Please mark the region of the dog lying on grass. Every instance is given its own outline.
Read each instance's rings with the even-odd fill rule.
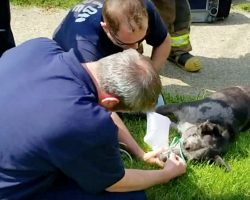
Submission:
[[[220,155],[223,155],[227,150],[228,146],[238,133],[250,129],[250,86],[248,87],[234,86],[236,87],[229,87],[214,93],[210,96],[201,100],[177,104],[169,104],[157,108],[156,112],[163,115],[170,117],[170,118],[175,117],[177,122],[176,126],[181,135],[181,144],[172,150],[177,153],[180,152],[180,148],[182,148],[183,153],[187,160],[211,160],[217,162],[222,162]]]

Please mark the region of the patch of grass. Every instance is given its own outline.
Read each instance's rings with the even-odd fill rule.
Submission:
[[[242,3],[234,4],[233,2],[232,7],[233,9],[237,9],[242,10],[248,12],[250,12],[250,3]]]
[[[204,200],[245,200],[250,199],[250,131],[239,134],[236,141],[231,144],[229,150],[224,157],[224,158],[233,170],[230,172],[225,172],[224,168],[222,168],[214,164],[202,163],[188,163],[188,169],[186,174],[168,183],[156,186],[151,188],[146,191],[149,200]],[[151,150],[143,141],[146,129],[146,117],[135,115],[125,115],[124,118],[125,123],[139,144],[146,150]],[[202,97],[182,96],[173,96],[167,93],[164,93],[164,97],[168,103],[175,103],[195,100]],[[152,169],[157,168],[157,166],[151,166],[135,159],[132,165],[130,163],[126,162],[127,167],[131,168]],[[177,134],[175,130],[170,130],[170,141]]]

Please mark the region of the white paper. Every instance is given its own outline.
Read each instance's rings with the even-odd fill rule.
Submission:
[[[152,149],[153,150],[164,147],[168,147],[169,145],[169,131],[171,122],[169,118],[155,112],[148,112],[147,115],[147,129],[146,134],[144,138],[144,140]]]

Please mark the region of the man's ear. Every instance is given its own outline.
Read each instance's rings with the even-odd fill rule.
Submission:
[[[108,32],[109,31],[108,26],[106,22],[101,21],[100,24],[102,28],[103,28],[105,32]]]
[[[112,109],[113,108],[119,103],[119,99],[115,97],[105,97],[107,98],[103,98],[100,103],[102,106],[108,109]]]

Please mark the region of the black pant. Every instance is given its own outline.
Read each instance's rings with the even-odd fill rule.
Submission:
[[[15,46],[15,43],[13,35],[11,30],[10,21],[10,9],[9,0],[0,0],[0,56],[7,50]]]

